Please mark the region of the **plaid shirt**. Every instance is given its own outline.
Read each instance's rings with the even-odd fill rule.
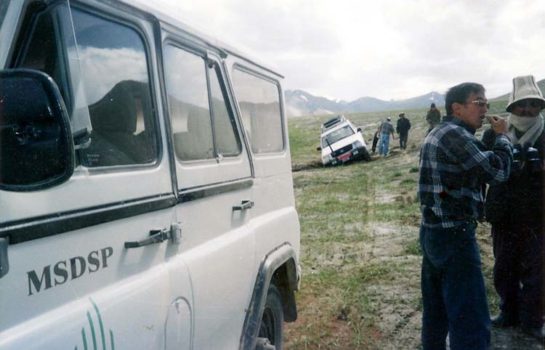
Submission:
[[[497,136],[491,152],[474,136],[475,130],[457,118],[450,116],[446,116],[440,125],[430,132],[425,139],[421,149],[420,158],[420,173],[418,193],[420,199],[422,216],[422,225],[431,228],[447,228],[457,226],[465,222],[479,220],[483,215],[483,199],[482,190],[485,183],[497,183],[506,181],[509,177],[512,160],[512,146],[507,136],[503,135]]]

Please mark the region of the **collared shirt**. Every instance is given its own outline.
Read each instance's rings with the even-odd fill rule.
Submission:
[[[381,128],[381,133],[386,135],[393,134],[394,130],[394,128],[390,121],[386,121],[382,123]]]
[[[426,137],[422,146],[420,157],[420,173],[418,193],[420,199],[422,216],[422,225],[429,228],[440,227],[447,228],[457,226],[465,222],[479,220],[483,214],[483,199],[482,190],[485,183],[498,183],[506,181],[509,177],[512,160],[512,146],[507,135],[497,135],[493,150],[488,150],[474,135],[476,130],[472,128],[457,118],[450,116],[446,116],[440,125],[431,131]]]

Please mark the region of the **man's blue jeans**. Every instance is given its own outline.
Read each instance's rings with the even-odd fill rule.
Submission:
[[[423,302],[423,313],[422,342],[424,350],[446,349],[446,338],[448,333],[450,341],[450,350],[481,350],[488,349],[490,344],[490,319],[483,276],[481,269],[481,262],[479,250],[475,237],[475,223],[468,223],[455,228],[443,229],[420,227],[420,241],[423,253],[421,283]]]
[[[390,134],[385,133],[381,133],[380,135],[379,144],[379,154],[385,156],[388,154],[389,148]]]

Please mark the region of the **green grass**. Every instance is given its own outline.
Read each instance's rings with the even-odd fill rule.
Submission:
[[[425,110],[404,111],[412,123],[407,150],[399,151],[397,139],[390,144],[393,148],[390,157],[335,167],[321,167],[320,154],[316,149],[319,141],[320,124],[331,116],[293,118],[289,120],[290,138],[296,203],[301,225],[301,257],[303,277],[301,291],[296,295],[301,318],[287,328],[286,349],[351,349],[418,348],[419,331],[410,320],[418,317],[421,307],[419,278],[421,254],[418,238],[420,215],[416,192],[418,181],[418,156],[420,144],[426,134]],[[378,124],[388,116],[396,123],[399,111],[379,113],[361,113],[345,115],[355,124],[363,128],[364,138],[369,144]],[[491,258],[490,241],[482,242],[485,277],[493,311],[497,309],[497,299],[491,283]],[[395,327],[383,321],[397,314]],[[396,332],[405,332],[407,339],[401,339]],[[485,238],[488,232],[484,230],[479,234]]]

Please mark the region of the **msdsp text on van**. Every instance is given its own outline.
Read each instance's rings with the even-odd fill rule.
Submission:
[[[5,0],[0,2],[0,207],[0,349],[282,349],[283,324],[298,318],[294,294],[300,284],[299,223],[295,207],[281,74],[215,39],[193,30],[153,8],[153,2],[98,0]]]

